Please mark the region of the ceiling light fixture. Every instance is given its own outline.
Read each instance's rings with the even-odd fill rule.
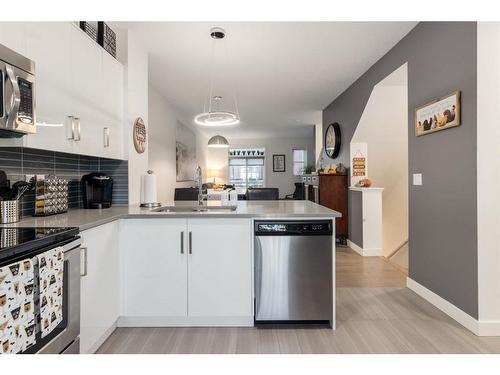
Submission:
[[[215,148],[225,148],[229,147],[229,144],[226,138],[220,135],[216,135],[212,137],[211,137],[208,142],[208,147]]]
[[[235,92],[233,91],[234,112],[222,110],[221,108],[222,104],[222,96],[218,95],[213,95],[214,85],[214,77],[213,56],[217,42],[223,40],[226,35],[225,30],[219,27],[215,27],[210,30],[210,36],[212,39],[212,64],[210,86],[208,96],[208,106],[206,100],[204,104],[203,112],[195,116],[194,120],[196,124],[203,126],[227,126],[239,124],[240,120]]]

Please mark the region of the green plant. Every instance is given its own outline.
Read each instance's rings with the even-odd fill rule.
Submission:
[[[315,170],[315,166],[313,165],[309,165],[305,167],[305,174],[310,174],[314,172]]]

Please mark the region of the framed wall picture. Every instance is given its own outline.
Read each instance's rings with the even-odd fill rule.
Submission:
[[[355,186],[359,181],[364,179],[368,177],[368,143],[364,142],[350,142],[350,160],[351,158],[350,173],[351,173],[350,178],[351,179],[350,186]]]
[[[196,135],[190,128],[179,122],[177,122],[176,131],[176,182],[191,181],[194,179],[194,173],[197,165],[196,152]]]
[[[448,95],[436,99],[431,102],[419,107],[415,111],[415,135],[420,136],[460,125],[460,91],[456,91]]]
[[[277,154],[273,155],[273,172],[285,172],[285,155],[283,154]]]

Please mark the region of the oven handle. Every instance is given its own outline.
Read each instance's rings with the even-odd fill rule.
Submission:
[[[17,80],[16,79],[13,68],[9,65],[6,65],[5,69],[10,82],[12,86],[12,90],[11,107],[9,111],[7,111],[7,120],[6,124],[8,129],[14,129],[16,128],[15,124],[17,119],[17,114],[19,109],[20,103],[20,92]]]
[[[73,241],[70,242],[65,244],[62,246],[63,250],[63,252],[66,252],[78,247],[82,244],[82,241],[80,237],[79,237]]]
[[[88,264],[87,259],[88,259],[87,254],[88,248],[86,247],[82,247],[80,248],[82,256],[81,259],[83,262],[81,265],[81,270],[80,276],[83,277],[87,276],[87,268]]]

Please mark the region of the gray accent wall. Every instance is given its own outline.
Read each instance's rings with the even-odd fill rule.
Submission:
[[[423,173],[423,186],[409,186],[409,277],[442,297],[476,319],[478,315],[477,202],[476,140],[477,24],[473,22],[421,22],[394,47],[323,111],[323,133],[331,122],[337,121],[341,124],[343,133],[343,147],[336,161],[349,165],[349,144],[373,87],[380,81],[403,64],[408,62],[408,91],[409,179],[411,185],[412,173]],[[461,108],[462,120],[461,126],[419,137],[414,136],[414,109],[436,98],[450,93],[459,89],[462,94]]]
[[[363,246],[363,222],[362,199],[362,191],[357,191],[349,190],[348,194],[349,228],[349,239],[355,244],[362,248]]]

